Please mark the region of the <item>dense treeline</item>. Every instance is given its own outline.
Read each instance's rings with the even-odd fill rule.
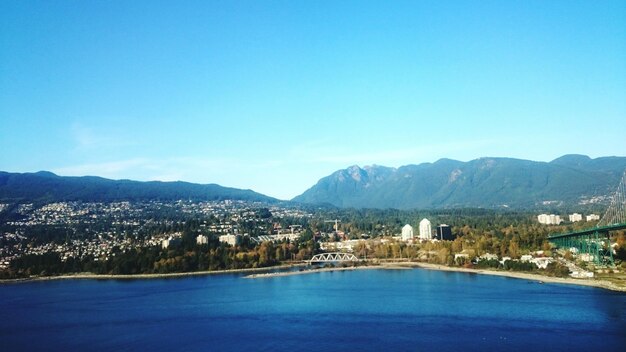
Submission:
[[[363,234],[374,236],[395,235],[400,233],[403,225],[410,224],[417,230],[420,221],[424,218],[429,219],[434,230],[437,225],[444,224],[459,228],[466,226],[478,231],[488,230],[510,226],[527,225],[537,224],[536,213],[511,211],[503,211],[484,209],[469,209],[420,210],[404,210],[388,209],[384,210],[376,209],[351,209],[327,211],[317,215],[310,223],[313,230],[328,231],[332,230],[332,223],[323,222],[329,219],[340,219],[340,229],[355,238]],[[561,229],[551,228],[558,231]]]

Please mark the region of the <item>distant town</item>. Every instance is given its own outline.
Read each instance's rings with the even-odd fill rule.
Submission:
[[[101,203],[62,202],[48,204],[38,207],[31,204],[0,204],[0,213],[13,208],[14,212],[8,217],[15,218],[2,224],[3,231],[0,235],[0,270],[8,269],[12,261],[26,255],[42,255],[46,253],[57,253],[63,262],[71,258],[83,259],[90,258],[94,261],[106,261],[114,257],[116,253],[144,247],[161,247],[165,249],[178,244],[182,237],[183,219],[198,218],[200,230],[197,239],[197,244],[207,244],[209,236],[216,236],[220,241],[235,246],[242,236],[249,236],[246,230],[258,235],[250,238],[255,242],[296,239],[302,227],[293,225],[287,233],[279,224],[272,224],[269,217],[258,216],[264,211],[277,219],[304,219],[312,215],[299,210],[277,207],[265,208],[262,204],[240,201],[225,200],[218,202],[123,202]]]
[[[336,252],[351,253],[362,260],[387,261],[413,261],[465,267],[546,272],[550,275],[588,278],[608,270],[598,269],[597,259],[588,253],[579,253],[577,248],[555,250],[547,240],[548,234],[561,232],[596,223],[601,216],[594,214],[569,214],[566,222],[560,215],[478,210],[435,211],[426,217],[419,217],[419,212],[384,210],[344,210],[233,200],[199,202],[182,200],[173,202],[162,201],[93,203],[87,202],[58,202],[46,204],[0,204],[0,272],[4,278],[12,278],[88,271],[108,274],[155,273],[246,268],[307,261],[315,254]],[[609,250],[620,264],[626,249],[623,230]],[[619,274],[621,266],[610,270]]]

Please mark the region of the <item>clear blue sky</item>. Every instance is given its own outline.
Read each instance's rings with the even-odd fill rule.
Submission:
[[[230,1],[38,1],[4,0],[0,2],[0,170],[18,172],[49,170],[62,175],[91,175],[142,180],[181,180],[252,189],[284,200],[301,193],[320,178],[352,164],[396,166],[432,162],[444,157],[466,161],[488,155],[547,161],[571,152],[593,156],[626,155],[626,2],[622,1]]]

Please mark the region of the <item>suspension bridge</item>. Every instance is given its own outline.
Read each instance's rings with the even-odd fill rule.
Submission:
[[[561,234],[555,234],[548,237],[549,241],[559,248],[575,248],[579,254],[586,254],[593,258],[594,264],[602,266],[614,266],[613,251],[610,242],[610,232],[619,230],[626,229],[626,170],[619,184],[616,191],[611,198],[610,205],[600,220],[595,228],[577,231]]]
[[[335,253],[323,253],[315,255],[309,260],[309,264],[314,263],[342,262],[355,262],[360,260],[353,254],[349,253],[333,252]]]

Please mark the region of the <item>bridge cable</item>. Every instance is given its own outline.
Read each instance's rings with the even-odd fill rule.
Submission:
[[[625,171],[619,184],[616,191],[612,197],[611,202],[609,207],[602,218],[598,223],[598,227],[624,223],[626,223],[626,171]]]

